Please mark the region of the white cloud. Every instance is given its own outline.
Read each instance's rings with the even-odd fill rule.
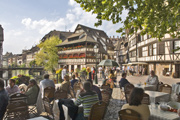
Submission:
[[[5,39],[6,41],[4,43],[4,52],[9,51],[13,51],[13,53],[21,53],[22,49],[26,47],[26,48],[30,48],[36,43],[38,43],[41,38],[46,34],[52,30],[57,30],[64,31],[66,27],[67,32],[69,30],[74,31],[74,30],[77,25],[77,24],[81,24],[85,25],[89,27],[96,28],[94,25],[95,22],[97,22],[96,15],[89,12],[86,12],[83,10],[82,9],[79,4],[78,4],[73,0],[69,0],[68,5],[69,3],[70,8],[67,10],[66,15],[65,17],[62,17],[55,20],[50,20],[47,18],[48,19],[32,20],[34,19],[28,17],[21,20],[21,24],[23,25],[23,28],[18,28],[20,29],[16,30],[5,31]],[[116,30],[121,26],[123,26],[119,23],[114,25],[114,24],[111,23],[113,22],[103,21],[103,25],[98,27],[97,29],[99,29],[104,30],[107,34],[108,36],[117,35],[115,36],[119,35],[120,37],[120,34],[116,33]],[[127,14],[127,11],[125,11],[122,16],[125,18]]]

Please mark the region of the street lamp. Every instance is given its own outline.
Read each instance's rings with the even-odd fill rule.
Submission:
[[[99,50],[98,45],[97,43],[94,47],[95,57],[96,55],[96,67],[95,80],[95,84],[98,84],[97,71],[97,64],[98,54]]]

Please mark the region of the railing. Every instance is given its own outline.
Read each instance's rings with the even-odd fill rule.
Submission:
[[[74,49],[61,51],[58,51],[59,54],[66,53],[66,54],[74,52],[85,52],[86,50],[86,48],[80,48],[78,49]],[[94,51],[94,49],[92,48],[87,48],[87,51]]]
[[[65,63],[63,64],[70,63],[74,63],[74,64],[78,63],[85,64],[85,58],[81,59],[61,59],[57,62],[60,63]],[[87,58],[86,61],[86,62],[90,62],[95,63],[96,61],[96,59],[95,58],[89,59],[91,58]],[[97,62],[100,62],[99,58],[98,60],[97,58]]]

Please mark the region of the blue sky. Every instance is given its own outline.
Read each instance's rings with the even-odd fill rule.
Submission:
[[[52,30],[53,30],[65,31],[65,27],[66,25],[66,30],[69,30],[74,31],[74,30],[77,25],[78,24],[82,24],[91,27],[95,28],[94,24],[97,20],[95,19],[95,15],[93,15],[84,11],[80,7],[79,3],[78,5],[74,0],[0,0],[0,23],[4,29],[4,36],[3,53],[9,52],[13,52],[14,54],[21,53],[23,48],[24,49],[29,49],[36,44],[38,44],[41,38],[46,34]],[[102,26],[98,27],[98,29],[102,29],[106,32],[108,36],[120,36],[120,34],[115,32],[117,29],[123,25],[119,24],[114,25],[110,22],[105,21]],[[124,12],[123,14],[124,18],[128,12]]]

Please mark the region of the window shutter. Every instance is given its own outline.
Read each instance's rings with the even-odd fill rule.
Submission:
[[[170,54],[173,54],[174,46],[174,41],[170,41]]]
[[[142,57],[142,48],[143,47],[139,48],[139,57]]]

